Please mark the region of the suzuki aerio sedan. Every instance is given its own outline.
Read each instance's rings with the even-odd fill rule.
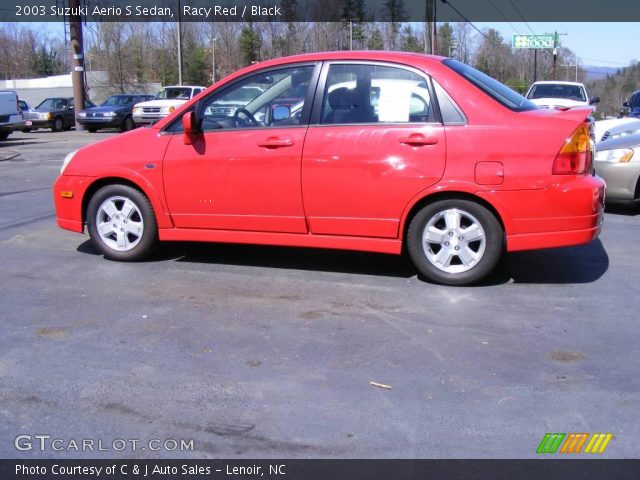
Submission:
[[[85,225],[96,248],[111,260],[140,260],[149,254],[158,240],[246,243],[344,249],[400,254],[405,247],[417,269],[430,281],[457,286],[476,282],[491,272],[503,252],[584,244],[599,234],[603,214],[604,184],[593,172],[593,143],[590,137],[588,106],[566,110],[540,109],[518,94],[475,69],[449,58],[394,52],[330,52],[282,58],[250,66],[217,83],[150,128],[136,130],[82,148],[67,155],[54,190],[58,226],[81,233]]]

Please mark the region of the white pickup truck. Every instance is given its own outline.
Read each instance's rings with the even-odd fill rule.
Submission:
[[[136,104],[133,109],[132,116],[136,126],[152,124],[172,113],[177,108],[206,89],[204,86],[166,86],[157,94],[153,100]]]
[[[11,133],[15,130],[23,128],[24,122],[22,113],[19,107],[17,94],[13,91],[0,91],[0,140],[6,140]]]
[[[558,81],[540,81],[532,84],[525,97],[540,107],[553,108],[570,108],[580,106],[585,106],[594,105],[600,101],[599,97],[589,97],[584,84],[578,82]]]

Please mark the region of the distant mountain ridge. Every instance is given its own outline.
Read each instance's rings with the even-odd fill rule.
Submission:
[[[608,67],[588,65],[583,65],[579,67],[584,70],[585,74],[585,82],[589,82],[603,79],[608,75],[615,75],[621,67]]]

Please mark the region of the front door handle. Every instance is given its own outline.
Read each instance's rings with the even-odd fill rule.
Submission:
[[[287,138],[281,139],[276,137],[272,137],[258,143],[258,146],[269,148],[280,148],[293,146],[294,144],[293,140]]]
[[[434,136],[426,136],[422,134],[411,134],[411,136],[399,138],[399,143],[414,146],[434,145],[438,143],[438,138]]]

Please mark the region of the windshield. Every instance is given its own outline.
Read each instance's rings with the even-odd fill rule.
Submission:
[[[67,108],[68,104],[68,99],[64,98],[47,98],[36,107],[37,108],[60,109]]]
[[[155,99],[183,99],[188,100],[191,95],[191,88],[170,87],[172,88],[164,88],[156,95]]]
[[[554,84],[539,84],[533,86],[526,97],[530,99],[552,98],[568,99],[578,101],[586,101],[586,97],[583,87],[576,85]]]
[[[115,95],[106,99],[100,106],[122,106],[134,103],[134,98],[129,95]]]
[[[534,104],[521,95],[505,85],[483,73],[461,62],[451,59],[447,59],[442,62],[488,95],[503,105],[512,110],[517,111],[533,110],[539,108]]]

